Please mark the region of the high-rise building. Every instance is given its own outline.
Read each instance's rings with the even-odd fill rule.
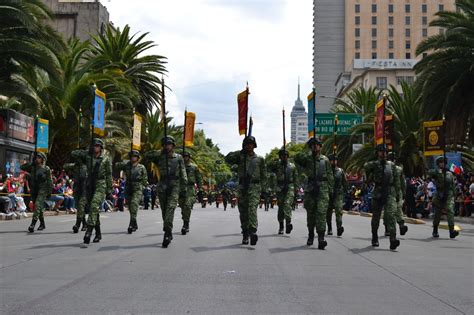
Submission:
[[[98,0],[42,0],[50,9],[53,12],[54,18],[51,22],[51,26],[64,36],[65,39],[76,38],[82,41],[90,39],[92,35],[98,34],[104,31],[109,21],[109,14],[106,7],[101,4]]]
[[[302,143],[306,142],[307,138],[307,113],[303,103],[300,98],[300,85],[298,82],[298,91],[297,98],[291,112],[291,142],[296,143]]]
[[[342,97],[351,89],[358,86],[368,87],[375,86],[381,89],[394,85],[399,87],[401,81],[413,82],[414,78],[413,67],[422,56],[416,56],[416,47],[423,40],[429,36],[441,33],[445,30],[438,27],[428,27],[436,12],[447,10],[452,11],[456,9],[454,0],[333,0],[314,0],[314,84],[318,95],[316,101],[318,108],[329,109],[335,97]]]

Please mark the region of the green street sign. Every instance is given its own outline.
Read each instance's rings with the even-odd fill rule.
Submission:
[[[332,135],[334,131],[335,119],[335,113],[316,113],[316,135]],[[358,124],[362,123],[362,116],[358,114],[345,113],[338,114],[338,122],[337,135],[350,135],[350,129],[354,126]]]

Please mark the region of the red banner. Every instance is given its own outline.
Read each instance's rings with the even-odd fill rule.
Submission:
[[[385,118],[385,127],[384,125],[385,131],[385,142],[389,151],[392,151],[393,149],[394,126],[394,122],[393,115],[386,115]]]
[[[248,88],[246,90],[238,94],[237,100],[238,102],[238,119],[239,131],[239,135],[245,135],[247,130],[247,126],[248,106],[248,95],[249,93]]]
[[[384,109],[385,105],[385,101],[386,100],[382,99],[376,104],[375,113],[376,113],[375,118],[375,125],[374,129],[375,139],[375,145],[384,144],[385,122],[385,111]]]

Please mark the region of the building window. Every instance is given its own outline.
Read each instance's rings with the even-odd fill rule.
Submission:
[[[372,16],[372,25],[376,25],[377,23],[377,17],[376,16]]]
[[[427,17],[425,16],[423,16],[422,19],[422,25],[427,25],[428,23]]]
[[[414,77],[412,76],[397,76],[396,78],[397,82],[397,85],[401,85],[403,81],[404,82],[408,83],[410,85],[414,83]]]
[[[355,37],[360,37],[360,30],[361,29],[357,28],[355,30]]]
[[[405,11],[406,13],[410,13],[410,8],[411,10],[410,5],[411,4],[406,4],[405,7]]]
[[[356,25],[360,25],[360,16],[356,16],[355,19],[355,23]]]
[[[372,4],[372,13],[376,13],[377,11],[377,5],[376,4]]]
[[[422,13],[427,13],[427,4],[422,4]]]
[[[411,24],[411,20],[410,16],[406,16],[405,19],[405,25],[410,25]]]
[[[360,54],[361,53],[357,52],[355,54],[355,59],[360,59]]]
[[[393,4],[389,4],[388,7],[388,11],[389,13],[393,13],[394,12],[394,8]]]
[[[406,49],[411,49],[411,42],[410,41],[406,41]]]
[[[444,5],[443,4],[439,4],[439,10],[437,11],[444,11]]]
[[[423,30],[422,28],[422,35],[423,37],[427,37],[428,35],[428,31],[425,27]]]
[[[405,32],[406,37],[409,38],[411,36],[411,32],[410,29],[406,29]]]
[[[391,52],[389,54],[389,59],[394,59],[394,54],[395,53]]]
[[[386,89],[387,87],[387,77],[376,77],[376,87],[379,89]]]
[[[406,53],[405,59],[406,58],[407,59],[411,59],[411,53]]]
[[[373,52],[372,55],[372,59],[377,59],[377,53]]]
[[[394,41],[393,40],[389,40],[388,44],[388,48],[391,49],[395,48],[394,47]]]
[[[355,4],[355,11],[356,13],[360,13],[360,4]]]
[[[388,19],[388,23],[389,25],[393,25],[394,23],[394,17],[393,16],[389,16]]]
[[[389,29],[389,36],[391,39],[394,35],[394,30],[393,29]]]
[[[372,37],[376,37],[377,35],[377,29],[376,28],[372,28]]]
[[[377,47],[377,41],[376,40],[372,40],[372,49],[376,49]]]
[[[360,40],[356,40],[355,43],[355,47],[356,49],[360,49]]]

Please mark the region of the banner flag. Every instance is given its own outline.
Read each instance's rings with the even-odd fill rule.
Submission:
[[[307,98],[308,102],[308,138],[315,136],[314,131],[315,130],[314,121],[315,103],[315,95],[314,91],[310,93]]]
[[[36,140],[36,151],[39,152],[47,153],[48,151],[49,129],[49,121],[44,119],[38,118],[37,121]]]
[[[93,129],[94,133],[100,136],[104,136],[105,132],[105,107],[106,95],[102,92],[96,88],[95,92],[94,105],[94,110]]]
[[[248,87],[247,89],[240,93],[239,93],[237,98],[238,104],[238,117],[239,135],[246,135],[247,129],[248,106],[248,98],[249,92]]]
[[[385,101],[386,100],[382,99],[376,104],[375,113],[376,113],[375,118],[374,135],[375,133],[375,144],[377,145],[384,144],[385,122]]]
[[[196,114],[192,112],[186,112],[185,123],[185,130],[184,134],[185,134],[184,144],[186,147],[193,146],[194,140],[194,131],[196,116]]]
[[[143,118],[144,117],[137,113],[134,113],[133,127],[132,144],[132,148],[135,150],[140,150],[141,148],[141,129]]]
[[[427,156],[440,155],[444,154],[445,141],[444,140],[444,120],[439,120],[437,121],[433,121],[423,122],[423,147],[424,155]]]
[[[385,127],[384,125],[385,131],[385,142],[387,146],[388,150],[392,151],[393,149],[393,144],[394,126],[394,122],[393,115],[386,115],[385,118]]]

